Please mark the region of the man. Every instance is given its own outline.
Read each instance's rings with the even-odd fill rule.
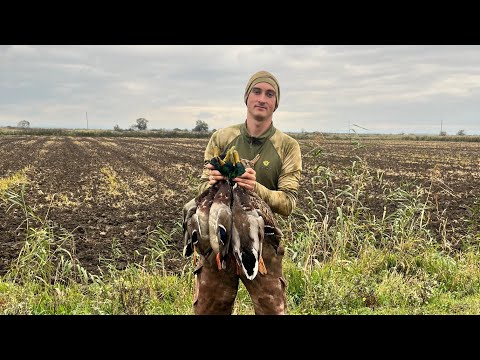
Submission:
[[[204,157],[206,165],[202,175],[203,183],[199,186],[198,195],[224,177],[208,161],[214,157],[214,150],[217,146],[221,153],[234,146],[242,159],[253,160],[258,153],[260,157],[255,163],[254,168],[246,168],[246,172],[239,177],[233,179],[238,185],[250,191],[256,192],[270,207],[273,212],[286,216],[292,212],[296,204],[302,165],[300,146],[296,140],[273,127],[273,114],[280,104],[280,87],[276,78],[268,71],[259,71],[251,76],[245,89],[244,100],[247,107],[247,115],[244,123],[217,130],[211,137],[206,149]],[[272,245],[264,242],[262,254],[267,273],[258,275],[252,280],[248,280],[243,273],[238,275],[234,260],[229,263],[226,269],[219,270],[213,252],[205,257],[200,256],[195,272],[196,277],[195,284],[194,309],[195,314],[231,314],[238,289],[239,279],[243,282],[252,300],[256,314],[286,314],[286,283],[283,277],[282,264],[284,249],[282,244],[275,250]]]

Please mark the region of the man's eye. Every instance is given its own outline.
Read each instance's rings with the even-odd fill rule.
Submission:
[[[258,89],[253,89],[253,91],[252,92],[256,95],[258,95],[262,92]]]
[[[273,98],[275,95],[275,93],[273,92],[268,92],[266,93],[269,98]]]

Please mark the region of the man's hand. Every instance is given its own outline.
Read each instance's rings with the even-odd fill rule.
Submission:
[[[256,171],[252,168],[248,167],[242,175],[233,179],[239,186],[244,188],[247,190],[251,191],[255,191],[256,181]]]
[[[226,177],[222,175],[221,174],[218,170],[215,169],[214,165],[210,164],[207,164],[206,167],[207,168],[210,170],[209,179],[209,185],[214,185],[217,181],[226,180]]]
[[[244,173],[240,176],[233,179],[239,186],[244,188],[250,191],[255,191],[256,181],[256,171],[252,168],[246,168]],[[228,179],[217,170],[215,169],[214,165],[208,164],[205,166],[210,170],[209,179],[209,185],[214,185],[217,181],[226,180]]]

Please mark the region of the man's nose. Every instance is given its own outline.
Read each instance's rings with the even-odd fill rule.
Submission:
[[[267,98],[266,94],[262,93],[259,97],[259,101],[263,103],[267,102],[266,101],[266,96]]]

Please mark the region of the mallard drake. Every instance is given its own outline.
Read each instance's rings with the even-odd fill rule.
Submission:
[[[264,233],[265,238],[269,241],[274,248],[277,253],[279,244],[283,234],[281,230],[278,225],[274,215],[269,205],[256,193],[251,191],[247,191],[250,196],[250,200],[252,205],[263,219],[265,224]],[[255,164],[260,158],[260,154],[257,154],[254,159],[250,160],[246,159],[240,159],[240,161],[245,168],[249,167],[253,168]]]
[[[209,216],[210,210],[213,200],[218,188],[217,183],[207,189],[201,194],[184,205],[183,210],[184,256],[190,256],[195,250],[206,257],[211,251],[209,236]]]
[[[256,209],[257,213],[263,218],[264,222],[264,239],[270,243],[277,252],[283,234],[270,207],[258,194],[254,192],[248,191],[248,195],[250,196],[250,202],[252,207]]]
[[[265,224],[263,219],[252,205],[250,196],[245,189],[235,184],[232,189],[233,197],[232,216],[233,214],[232,239],[232,249],[235,257],[240,268],[249,280],[253,280],[259,272],[265,275],[266,271],[262,256],[262,247],[264,236],[264,228]]]
[[[209,228],[210,246],[216,254],[217,265],[219,270],[226,268],[226,259],[229,253],[230,245],[232,222],[232,212],[231,208],[232,198],[231,185],[226,181],[222,181],[218,183],[218,189],[215,195],[210,209],[209,220]]]
[[[215,195],[218,189],[218,183],[217,183],[207,189],[201,194],[198,196],[196,212],[192,216],[194,220],[193,225],[197,225],[199,237],[198,238],[198,243],[196,247],[199,253],[204,256],[208,256],[212,250],[210,243],[209,232],[209,219],[210,211],[213,201]]]

